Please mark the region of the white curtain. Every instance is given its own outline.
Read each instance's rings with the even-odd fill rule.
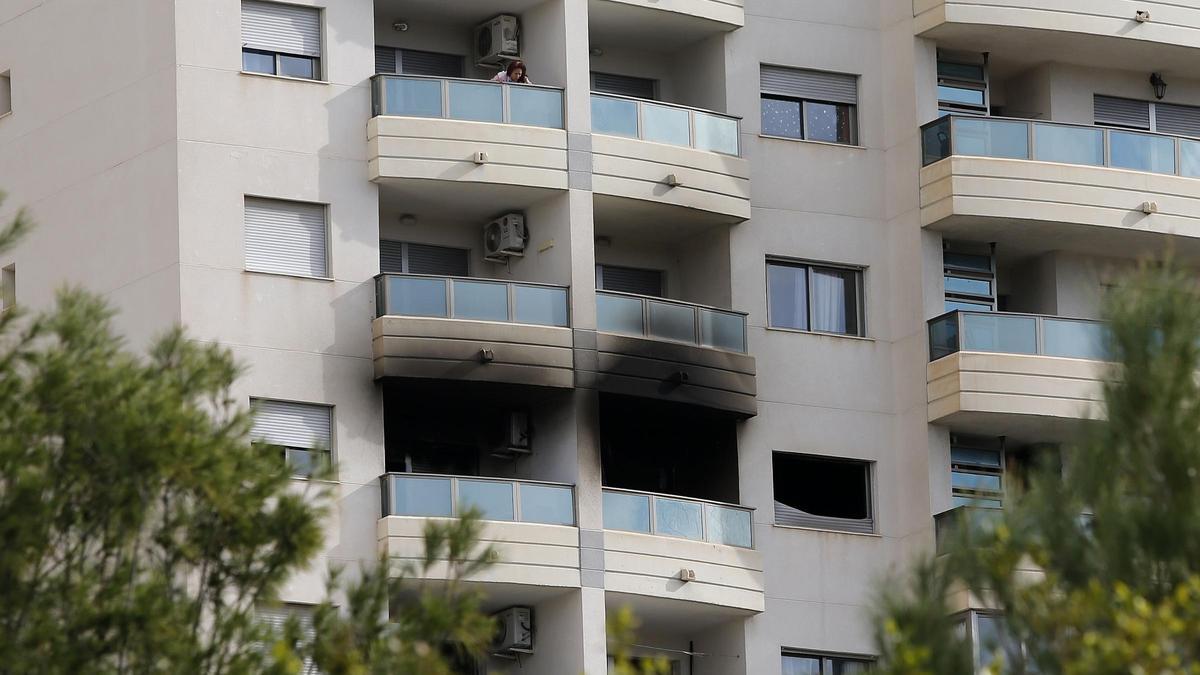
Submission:
[[[812,272],[813,324],[812,329],[826,332],[847,333],[846,299],[848,291],[846,278],[842,273],[814,268]]]

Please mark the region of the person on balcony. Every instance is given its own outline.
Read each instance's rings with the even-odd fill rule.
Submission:
[[[492,78],[492,81],[507,83],[512,83],[533,84],[527,75],[527,69],[524,63],[518,59],[509,63],[504,71],[502,71]]]

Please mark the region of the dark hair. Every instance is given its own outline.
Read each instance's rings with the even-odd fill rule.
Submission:
[[[528,70],[523,61],[516,60],[509,63],[506,68],[506,73],[510,79],[513,77],[513,73],[515,69],[520,68],[522,69],[522,76],[520,82],[524,82],[528,80]]]

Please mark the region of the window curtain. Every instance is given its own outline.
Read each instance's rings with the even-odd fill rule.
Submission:
[[[812,276],[813,292],[813,330],[837,333],[846,333],[848,320],[847,312],[848,280],[843,272],[814,268]]]

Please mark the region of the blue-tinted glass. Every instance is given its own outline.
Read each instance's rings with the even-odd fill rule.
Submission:
[[[981,106],[984,104],[984,91],[980,89],[942,85],[938,85],[937,89],[939,101],[953,103]]]
[[[316,63],[315,59],[309,57],[293,56],[281,54],[279,58],[280,70],[279,74],[284,76],[308,79],[316,79],[318,75],[316,71]]]
[[[927,126],[922,129],[922,155],[923,167],[950,156],[951,152],[950,137],[951,129],[951,118],[943,117],[938,123]]]
[[[510,123],[552,128],[563,128],[563,109],[562,92],[557,90],[515,85],[509,87]]]
[[[648,496],[606,491],[603,494],[603,521],[605,529],[621,530],[648,533],[650,529],[650,509]]]
[[[515,299],[514,320],[519,323],[554,326],[568,326],[567,289],[546,287],[516,285],[513,290]]]
[[[999,451],[965,447],[951,447],[951,462],[959,464],[969,464],[999,468],[1001,465],[1001,454]]]
[[[807,268],[803,267],[773,264],[768,264],[769,306],[770,311],[769,322],[771,326],[807,330],[809,325],[808,316]]]
[[[575,525],[573,491],[569,487],[550,486],[531,484],[520,484],[521,522],[566,525]]]
[[[385,98],[382,115],[426,117],[442,117],[442,80],[413,79],[389,77],[384,80]]]
[[[642,110],[642,139],[649,141],[682,146],[691,146],[689,112],[684,109],[645,103]]]
[[[322,468],[324,452],[300,448],[285,448],[285,455],[286,462],[291,467],[293,476],[309,477],[320,468]]]
[[[976,303],[953,299],[946,299],[944,306],[945,312],[958,311],[976,311],[989,312],[993,311],[991,303]]]
[[[945,267],[954,267],[988,273],[990,273],[992,268],[992,258],[988,255],[971,254],[950,252],[943,252],[943,263]]]
[[[443,279],[436,279],[393,276],[387,278],[386,314],[404,316],[416,316],[447,317],[446,288],[447,281]]]
[[[595,133],[633,137],[637,137],[637,104],[633,101],[606,97],[593,94],[591,98],[592,128]]]
[[[696,149],[713,151],[733,155],[739,155],[738,134],[738,123],[734,119],[698,112],[694,114],[695,134],[695,145]]]
[[[965,334],[963,344],[964,350],[1019,354],[1037,354],[1036,322],[1034,318],[1020,316],[967,314],[963,316]]]
[[[745,352],[745,316],[701,308],[699,312],[700,326],[700,345],[740,352]]]
[[[642,301],[636,298],[602,294],[597,293],[597,326],[598,330],[605,332],[639,335],[645,334],[643,323]]]
[[[941,77],[963,80],[969,80],[982,81],[984,78],[984,69],[982,65],[977,65],[957,63],[944,61],[938,61],[937,66],[937,75]]]
[[[1034,123],[1035,160],[1073,164],[1102,166],[1104,161],[1103,132],[1099,129]]]
[[[749,511],[709,504],[705,506],[705,516],[707,523],[708,536],[707,540],[713,543],[749,548],[752,544],[751,527],[751,516]]]
[[[994,509],[999,509],[1003,506],[1001,500],[991,499],[982,499],[964,496],[954,496],[951,503],[956,507],[970,507]]]
[[[956,471],[952,473],[952,487],[971,490],[980,490],[997,492],[1001,490],[1001,480],[999,476],[995,475],[968,473]]]
[[[269,74],[275,74],[275,58],[274,54],[266,54],[247,50],[243,50],[243,70],[249,72]]]
[[[504,482],[462,479],[458,481],[458,496],[461,512],[473,507],[479,510],[484,520],[509,521],[515,520],[513,493],[514,487],[512,483]]]
[[[451,489],[451,478],[423,478],[394,475],[389,478],[391,485],[391,495],[390,499],[391,511],[389,515],[447,517],[454,516]]]
[[[1107,327],[1103,324],[1095,322],[1047,318],[1043,320],[1043,346],[1045,355],[1094,360],[1105,360],[1107,356]]]
[[[1029,159],[1028,128],[1027,123],[1021,122],[966,118],[960,117],[953,120],[953,152],[957,155],[978,156],[1002,158]]]
[[[508,321],[508,288],[506,284],[497,282],[482,282],[455,280],[452,285],[454,296],[453,318],[495,321]]]
[[[782,657],[782,675],[822,675],[822,659],[819,657],[814,657],[784,654]]]
[[[944,276],[944,288],[946,293],[960,293],[976,295],[991,296],[991,280],[966,278],[953,276]]]
[[[1180,139],[1180,144],[1181,164],[1180,171],[1181,175],[1192,177],[1200,177],[1200,142],[1182,139]]]
[[[853,143],[852,120],[852,114],[850,106],[842,104],[819,103],[806,101],[804,105],[804,138],[810,140],[847,144]]]
[[[489,83],[475,83],[456,81],[448,81],[449,115],[451,119],[492,122],[503,122],[503,94],[501,85]]]
[[[762,98],[762,134],[799,139],[803,137],[800,111],[801,105],[799,101]]]
[[[655,534],[679,537],[695,540],[703,540],[703,507],[702,503],[660,498],[655,499]]]
[[[1109,132],[1110,146],[1110,166],[1157,173],[1175,174],[1175,140],[1168,137],[1117,131]]]
[[[648,318],[647,335],[659,338],[678,341],[696,343],[695,307],[654,301],[648,301]]]

